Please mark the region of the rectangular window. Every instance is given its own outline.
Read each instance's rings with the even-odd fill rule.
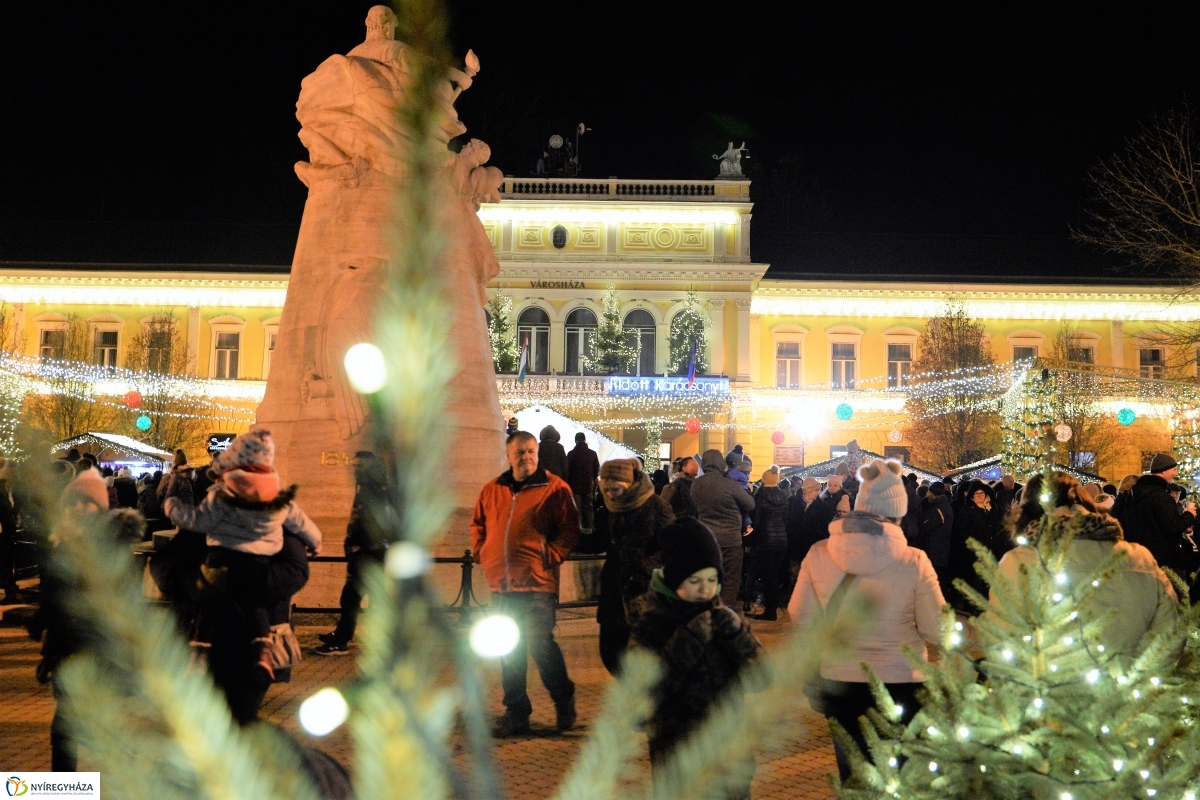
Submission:
[[[1067,357],[1069,361],[1078,363],[1091,364],[1095,364],[1094,353],[1094,348],[1090,346],[1078,345],[1070,345],[1067,349]]]
[[[117,367],[118,331],[95,330],[94,337],[93,364],[103,367]]]
[[[846,445],[830,445],[830,459],[838,459],[845,458],[848,454],[848,449]]]
[[[238,365],[240,345],[240,333],[217,333],[216,354],[215,378],[225,380],[238,380]]]
[[[887,385],[889,389],[902,388],[908,386],[912,355],[912,344],[888,344],[888,380]]]
[[[800,373],[801,361],[800,342],[777,342],[776,346],[777,352],[777,388],[794,389],[799,389],[801,385]]]
[[[907,464],[910,456],[910,451],[908,447],[887,445],[884,449],[884,454],[886,458],[899,460],[903,463]]]
[[[277,342],[278,332],[273,330],[268,330],[266,334],[266,349],[262,379],[266,380],[268,377],[275,347]]]
[[[595,329],[590,327],[566,328],[566,356],[565,371],[569,374],[579,375],[584,373],[588,359],[594,355],[594,339]]]
[[[850,391],[855,389],[856,363],[856,345],[852,343],[832,343],[832,376],[831,385],[833,390],[843,390]]]
[[[543,326],[518,326],[518,358],[521,350],[528,342],[529,350],[527,372],[532,373],[545,374],[549,373],[549,327]]]
[[[1139,363],[1140,375],[1144,378],[1161,379],[1165,377],[1165,366],[1164,352],[1163,348],[1140,348],[1139,353]]]
[[[1019,361],[1032,360],[1038,358],[1038,350],[1037,346],[1013,346],[1013,361]]]
[[[64,357],[65,351],[66,329],[46,329],[41,331],[39,345],[39,354],[41,358],[54,359],[60,360]]]
[[[1096,465],[1096,453],[1088,451],[1081,451],[1071,454],[1071,464],[1074,468],[1091,472],[1094,472]]]

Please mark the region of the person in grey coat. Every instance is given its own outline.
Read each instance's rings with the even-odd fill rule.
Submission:
[[[721,591],[722,600],[728,607],[736,607],[741,581],[743,554],[742,530],[744,517],[754,510],[755,504],[753,497],[725,475],[726,459],[718,450],[707,450],[701,456],[702,475],[692,482],[691,498],[699,514],[699,519],[713,531],[722,553],[725,581]]]

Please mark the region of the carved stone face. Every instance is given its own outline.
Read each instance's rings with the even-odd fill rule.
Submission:
[[[393,39],[398,20],[392,10],[386,6],[379,5],[371,7],[365,21],[368,39]]]
[[[486,143],[476,139],[470,139],[462,150],[464,157],[470,160],[476,167],[485,164],[490,158],[491,153],[490,148]]]

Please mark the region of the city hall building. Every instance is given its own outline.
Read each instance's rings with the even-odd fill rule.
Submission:
[[[488,294],[511,299],[511,329],[528,350],[528,375],[496,375],[504,414],[545,407],[639,453],[656,447],[662,459],[741,444],[754,461],[756,475],[769,464],[798,465],[836,458],[853,439],[866,451],[906,458],[912,445],[904,412],[905,391],[925,323],[953,301],[983,323],[998,371],[1025,359],[1047,355],[1065,320],[1071,322],[1071,359],[1139,377],[1162,378],[1182,358],[1163,340],[1163,325],[1200,320],[1200,304],[1159,287],[937,283],[894,281],[768,279],[768,264],[753,261],[751,244],[752,198],[749,180],[664,181],[506,178],[501,203],[484,206],[479,213],[502,267]],[[287,267],[6,263],[0,269],[0,294],[21,354],[31,357],[63,358],[69,321],[83,319],[88,327],[87,359],[97,366],[122,366],[129,344],[152,318],[170,315],[185,339],[194,389],[227,409],[220,431],[244,430],[264,392],[288,284]],[[626,375],[599,375],[588,366],[609,289],[615,291],[622,326],[636,351]],[[706,365],[693,382],[681,378],[687,367],[671,369],[671,329],[690,302],[697,302],[706,333],[698,348]],[[1133,430],[1162,441],[1172,413],[1169,404],[1139,403]],[[1109,478],[1140,470],[1141,451],[1132,446],[1101,469]],[[107,384],[99,390],[117,394],[124,387]]]

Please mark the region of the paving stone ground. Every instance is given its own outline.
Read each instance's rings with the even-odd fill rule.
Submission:
[[[555,733],[553,705],[530,665],[530,695],[535,709],[532,722],[537,735],[497,741],[495,751],[506,798],[537,800],[551,796],[578,752],[610,680],[600,661],[597,649],[597,627],[588,610],[560,610],[558,633],[572,679],[577,683],[578,728],[563,735]],[[25,610],[0,608],[0,717],[0,770],[49,770],[49,724],[54,710],[50,688],[38,685],[34,678],[39,646],[29,640],[20,624]],[[759,799],[832,798],[827,775],[836,769],[831,739],[823,718],[806,709],[793,720],[794,725],[776,745],[759,753],[753,796]],[[290,683],[271,687],[262,714],[292,731],[300,740],[324,750],[349,767],[353,763],[352,747],[346,726],[321,740],[301,732],[295,717],[300,701],[322,686],[348,682],[354,676],[356,645],[351,646],[351,656],[327,657],[308,655],[317,644],[316,634],[332,629],[333,616],[308,615],[297,619],[297,634],[307,654]],[[787,623],[755,622],[755,630],[768,648],[780,642]],[[502,712],[498,666],[489,665],[485,671],[493,712]],[[649,779],[648,758],[641,757],[634,780],[644,781]],[[80,769],[88,769],[85,752]]]

